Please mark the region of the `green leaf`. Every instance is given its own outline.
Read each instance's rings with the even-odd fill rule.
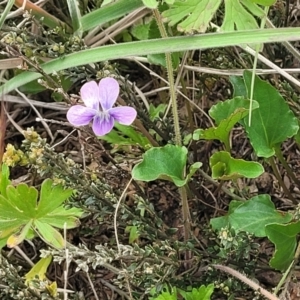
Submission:
[[[159,3],[158,2],[157,0],[142,0],[145,6],[151,9],[155,9],[157,8]]]
[[[255,178],[261,175],[264,171],[263,166],[256,162],[246,161],[242,159],[238,159],[232,158],[228,152],[224,151],[220,151],[213,154],[210,158],[210,166],[212,170],[212,179],[228,180],[235,179],[243,177],[250,178]]]
[[[218,102],[217,104],[213,105],[209,111],[209,115],[213,118],[217,125],[218,125],[224,120],[232,116],[237,110],[242,109],[249,110],[250,106],[250,100],[246,99],[243,97],[238,96],[231,99],[224,101]],[[253,103],[253,108],[251,109],[255,109],[259,107],[259,105],[255,100]]]
[[[50,225],[46,223],[40,222],[39,220],[35,220],[34,223],[35,228],[40,237],[45,240],[45,242],[58,249],[65,247],[65,242],[63,236],[55,229]]]
[[[68,8],[70,16],[71,17],[73,30],[75,35],[79,36],[81,39],[83,33],[81,21],[81,15],[78,4],[78,0],[67,0]]]
[[[22,242],[23,242],[27,235],[33,222],[31,219],[27,224],[20,228],[18,231],[11,235],[9,237],[7,240],[7,246],[11,248],[12,248],[18,245]]]
[[[245,231],[253,234],[258,237],[262,237],[266,236],[266,225],[273,223],[286,223],[292,220],[292,216],[288,213],[284,214],[276,210],[274,204],[271,200],[270,196],[266,194],[267,195],[259,195],[252,198],[237,207],[229,216],[229,222],[232,227],[236,230],[241,231]]]
[[[8,187],[11,183],[10,179],[9,181],[9,176],[10,174],[8,166],[4,164],[3,163],[1,168],[0,183],[0,195],[6,197],[6,193],[7,185]]]
[[[136,39],[141,40],[147,40],[149,36],[150,24],[151,24],[150,22],[146,24],[140,24],[136,25],[131,29],[131,33]]]
[[[4,198],[1,194],[0,197],[0,222],[5,221],[9,219],[13,220],[18,219],[26,219],[23,214],[23,210],[22,210],[18,207],[19,203],[23,201],[25,199],[15,199],[15,195],[13,195],[14,188],[10,186],[6,189],[9,191],[10,190],[11,191],[10,196],[12,196],[12,198]]]
[[[134,167],[132,171],[132,175],[135,180],[150,181],[157,179],[161,179],[168,180],[175,183],[179,187],[184,186],[195,171],[200,167],[200,163],[196,163],[190,170],[189,175],[185,178],[183,178],[183,173],[186,165],[187,159],[187,149],[184,147],[172,145],[169,144],[163,147],[157,147],[149,149],[143,156],[142,162],[138,164]]]
[[[227,215],[210,219],[210,225],[211,225],[213,230],[219,231],[223,228],[227,227],[230,225],[229,221],[229,217],[234,211],[237,207],[244,203],[243,201],[232,200],[229,204],[229,209]]]
[[[251,14],[259,18],[263,18],[265,15],[265,13],[263,9],[256,4],[251,0],[240,0],[244,7],[248,9]]]
[[[0,195],[0,247],[3,247],[4,240],[9,247],[14,247],[20,243],[26,238],[29,239],[34,237],[34,230],[40,234],[42,238],[52,246],[57,247],[63,247],[64,243],[61,234],[51,226],[59,228],[64,228],[65,223],[67,228],[73,228],[79,225],[80,223],[77,217],[82,217],[83,211],[77,208],[72,208],[67,210],[61,205],[71,194],[72,190],[64,190],[62,186],[53,186],[53,182],[48,179],[42,183],[40,200],[37,204],[38,192],[34,187],[30,187],[22,183],[14,187],[9,185],[6,192],[7,198]]]
[[[48,179],[47,179],[42,183],[40,195],[40,200],[38,204],[37,211],[37,217],[41,217],[52,211],[62,204],[65,200],[71,196],[73,191],[69,189],[63,189],[62,185],[53,186],[53,184],[52,180]]]
[[[128,226],[125,228],[125,232],[128,233],[129,231],[129,244],[132,244],[138,241],[139,237],[140,236],[139,231],[137,226]]]
[[[176,287],[172,287],[171,291],[165,291],[161,292],[161,294],[156,297],[151,297],[150,300],[177,300],[177,291]]]
[[[162,104],[164,103],[159,104],[156,108],[152,103],[150,103],[149,110],[149,116],[151,121],[153,121],[161,116],[160,115],[160,114],[164,114],[165,111],[167,107],[167,104]]]
[[[118,130],[119,131],[113,130],[106,135],[104,136],[99,137],[99,139],[107,141],[109,143],[113,144],[118,150],[118,146],[130,145],[137,146],[137,145],[145,149],[145,150],[149,148],[151,144],[147,138],[141,133],[136,131],[133,127],[129,126],[122,125],[116,122],[115,126]]]
[[[200,129],[195,130],[193,136],[194,140],[204,139],[208,140],[212,140],[216,139],[222,141],[225,145],[226,151],[230,151],[230,141],[229,136],[230,132],[236,123],[240,121],[243,118],[249,114],[250,101],[239,97],[223,102],[221,102],[215,105],[210,109],[209,114],[215,119],[218,126],[209,128],[204,130]],[[258,103],[256,101],[253,105],[253,109],[256,109],[258,107]]]
[[[270,265],[274,268],[283,272],[287,269],[294,258],[295,252],[297,245],[297,237],[300,232],[300,221],[288,224],[270,224],[266,226],[265,231],[268,238],[275,246],[275,253],[270,261]]]
[[[16,188],[10,185],[7,189],[7,196],[10,202],[15,208],[16,209],[21,212],[24,217],[33,218],[35,218],[34,217],[36,213],[36,208],[38,195],[38,191],[33,187],[29,187],[29,186],[23,183],[20,183]]]
[[[209,24],[215,13],[219,7],[222,1],[220,0],[210,1],[212,0],[185,0],[187,1],[176,0],[172,6],[167,10],[162,13],[163,21],[168,22],[169,26],[173,26],[178,23],[177,30],[191,33],[196,31],[199,32],[205,32]],[[181,20],[186,19],[183,21]]]
[[[27,284],[37,278],[42,281],[44,281],[45,278],[46,280],[46,274],[48,267],[50,264],[52,260],[52,256],[50,254],[49,256],[41,258],[30,270],[26,275],[25,273],[25,284]]]
[[[45,217],[39,218],[40,222],[46,223],[57,228],[64,229],[64,228],[69,229],[77,227],[80,225],[80,221],[74,216],[64,216],[50,215],[50,214]]]
[[[270,6],[276,3],[277,0],[251,0],[252,2],[262,5],[266,6]]]
[[[297,119],[284,99],[277,90],[268,83],[260,79],[256,75],[253,98],[259,103],[259,108],[252,112],[252,116],[251,127],[248,123],[248,120],[244,119],[242,124],[245,126],[248,136],[257,156],[268,158],[275,154],[275,147],[280,144],[288,138],[293,136],[298,132],[299,127]],[[248,94],[250,97],[251,76],[253,75],[248,71],[244,71],[244,79]]]
[[[233,91],[234,91],[233,95],[235,98],[238,97],[242,97],[246,98],[248,97],[247,94],[248,94],[247,91],[243,78],[239,76],[229,76],[229,79],[233,87]]]
[[[240,2],[239,0],[228,0],[230,1],[226,1],[225,8],[225,14],[223,22],[221,29],[224,31],[231,31],[238,30],[238,31],[250,29],[255,29],[259,28],[259,27],[253,15],[250,14],[243,6]]]
[[[1,12],[0,23],[0,29],[1,29],[6,19],[6,18],[14,4],[14,0],[8,0],[6,5],[4,11]]]
[[[142,0],[118,0],[111,3],[89,13],[85,15],[81,18],[82,28],[83,31],[86,31],[98,26],[104,25],[104,24],[121,17],[143,6]]]
[[[190,50],[232,46],[242,44],[261,43],[299,40],[299,28],[279,28],[274,29],[262,29],[242,32],[218,33],[213,33],[189,36],[164,38],[144,41],[126,43],[97,47],[80,51],[66,55],[62,58],[55,59],[40,65],[46,75],[54,72],[58,72],[65,69],[98,62],[124,58],[130,56],[144,55],[167,52],[171,49],[175,52],[186,51]],[[0,86],[0,94],[6,94],[27,83],[42,77],[42,74],[30,70],[13,77],[4,84]]]
[[[210,300],[211,298],[211,296],[214,291],[214,284],[208,284],[210,285],[206,286],[203,285],[197,289],[195,288],[192,289],[192,291],[184,292],[186,291],[180,291],[180,293],[183,297],[186,300]]]

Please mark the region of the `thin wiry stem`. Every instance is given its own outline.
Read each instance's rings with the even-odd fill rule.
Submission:
[[[182,146],[182,143],[180,129],[178,112],[175,83],[174,78],[173,70],[171,53],[165,53],[166,59],[166,65],[168,77],[170,88],[170,97],[172,105],[172,111],[174,124],[175,142],[177,146]],[[181,197],[182,209],[182,214],[184,229],[184,240],[187,241],[190,236],[191,229],[190,225],[191,221],[189,206],[187,198],[187,193],[185,187],[180,187],[179,192]],[[156,8],[154,14],[160,33],[163,38],[167,38],[167,34],[159,12]],[[182,176],[185,177],[185,171],[184,169]]]

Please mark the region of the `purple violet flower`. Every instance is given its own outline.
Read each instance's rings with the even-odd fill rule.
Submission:
[[[104,136],[112,130],[115,121],[116,121],[124,125],[130,125],[135,120],[137,113],[134,108],[126,106],[113,108],[113,106],[116,101],[119,94],[119,83],[114,79],[109,77],[101,80],[98,85],[95,81],[86,82],[81,88],[80,93],[85,106],[79,105],[75,105],[70,108],[67,113],[67,118],[70,123],[75,126],[83,126],[88,124],[93,120],[92,128],[95,134],[99,136]]]

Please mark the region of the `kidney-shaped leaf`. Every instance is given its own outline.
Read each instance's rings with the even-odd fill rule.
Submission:
[[[267,225],[265,229],[267,237],[271,242],[275,244],[275,253],[270,261],[270,265],[274,268],[283,272],[287,269],[294,258],[296,248],[297,244],[297,236],[300,232],[300,221],[295,223],[285,224],[271,224]]]
[[[147,181],[151,181],[157,179],[162,179],[171,181],[179,187],[185,185],[187,181],[193,173],[200,167],[200,163],[194,164],[190,171],[192,174],[190,174],[185,178],[183,178],[184,169],[186,165],[187,157],[187,151],[186,147],[171,145],[170,144],[163,147],[155,147],[150,149],[144,154],[142,162],[138,164],[133,168],[132,173],[132,177],[136,180]]]
[[[212,170],[212,179],[228,180],[235,179],[243,177],[250,178],[255,178],[261,175],[264,171],[263,166],[256,162],[246,161],[242,159],[238,159],[232,158],[228,152],[224,151],[220,151],[213,154],[210,158],[210,166]]]
[[[297,119],[286,102],[277,90],[268,83],[260,79],[256,75],[255,81],[253,98],[259,103],[259,108],[253,111],[252,114],[251,126],[248,125],[248,120],[244,119],[243,123],[245,127],[251,143],[255,151],[258,156],[267,158],[273,156],[275,153],[274,147],[284,141],[288,138],[294,136],[297,132],[299,128]],[[252,73],[248,71],[244,71],[244,79],[249,97],[250,91]]]
[[[266,195],[259,195],[252,198],[237,207],[234,212],[229,215],[229,222],[232,227],[237,230],[242,231],[246,231],[253,234],[258,237],[262,237],[266,236],[265,226],[272,223],[285,223],[289,222],[293,218],[289,213],[283,214],[276,210],[274,204],[271,200],[269,195],[265,194]]]

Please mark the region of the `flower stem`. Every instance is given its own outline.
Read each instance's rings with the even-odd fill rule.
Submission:
[[[176,145],[180,146],[182,145],[181,138],[179,122],[178,114],[178,110],[176,98],[175,83],[173,74],[173,70],[171,54],[169,51],[169,53],[165,53],[166,59],[166,66],[170,88],[170,97],[172,105],[172,111],[174,124],[175,140]],[[154,9],[153,12],[162,38],[167,38],[168,36],[166,32],[166,30],[162,21],[160,13],[157,9]]]
[[[178,112],[177,101],[176,96],[174,76],[174,71],[173,69],[171,53],[165,53],[166,61],[166,66],[170,88],[170,97],[172,105],[172,110],[174,125],[175,140],[175,144],[182,147],[182,141],[180,131]],[[191,220],[186,188],[184,186],[179,188],[179,192],[181,197],[182,211],[183,224],[184,232],[184,240],[186,241],[189,239],[191,230],[190,223],[191,225]],[[165,28],[161,18],[160,12],[156,9],[153,11],[160,33],[163,38],[167,38],[168,36]],[[184,169],[182,176],[185,177],[185,171]]]

